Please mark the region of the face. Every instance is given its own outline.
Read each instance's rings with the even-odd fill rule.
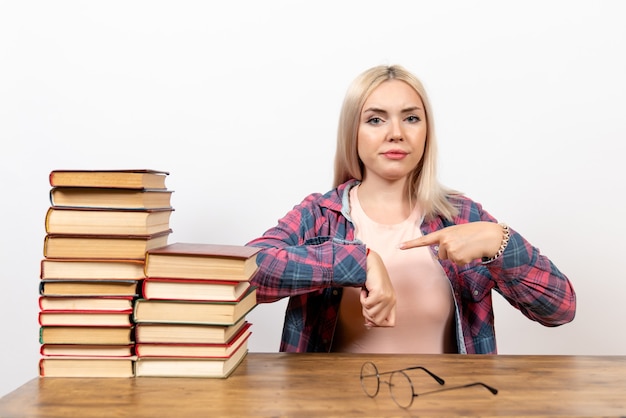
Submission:
[[[392,79],[384,82],[374,90],[366,100],[361,111],[357,139],[358,154],[365,167],[364,181],[371,180],[375,178],[388,182],[393,182],[406,179],[421,160],[424,154],[427,132],[427,126],[424,106],[420,97],[412,87],[403,81]]]

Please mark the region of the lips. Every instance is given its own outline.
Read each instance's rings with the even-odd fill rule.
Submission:
[[[408,153],[400,150],[393,150],[385,152],[382,154],[387,158],[395,160],[399,160],[402,159],[408,155]]]

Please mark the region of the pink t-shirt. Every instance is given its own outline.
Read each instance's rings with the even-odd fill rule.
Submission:
[[[380,255],[387,269],[396,292],[397,302],[395,327],[365,327],[359,298],[360,288],[345,287],[340,307],[338,324],[333,343],[332,351],[367,353],[435,353],[456,352],[453,323],[454,315],[454,307],[450,283],[439,263],[434,258],[428,247],[423,247],[406,250],[399,250],[399,243],[421,236],[420,225],[422,220],[419,208],[415,209],[406,220],[397,224],[379,224],[368,218],[358,201],[357,186],[350,191],[351,216],[356,228],[356,237]]]

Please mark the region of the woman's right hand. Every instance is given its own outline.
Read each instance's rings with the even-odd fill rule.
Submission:
[[[395,326],[396,310],[396,295],[387,271],[385,266],[380,256],[375,252],[370,250],[367,258],[366,281],[364,287],[361,291],[360,300],[362,307],[362,313],[364,317],[366,326],[390,327]]]

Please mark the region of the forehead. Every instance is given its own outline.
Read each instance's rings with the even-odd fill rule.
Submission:
[[[365,100],[363,108],[364,110],[371,106],[382,107],[393,107],[398,106],[402,108],[411,107],[418,107],[423,108],[423,104],[420,96],[412,86],[403,81],[395,79],[391,79],[383,82],[373,90]]]

